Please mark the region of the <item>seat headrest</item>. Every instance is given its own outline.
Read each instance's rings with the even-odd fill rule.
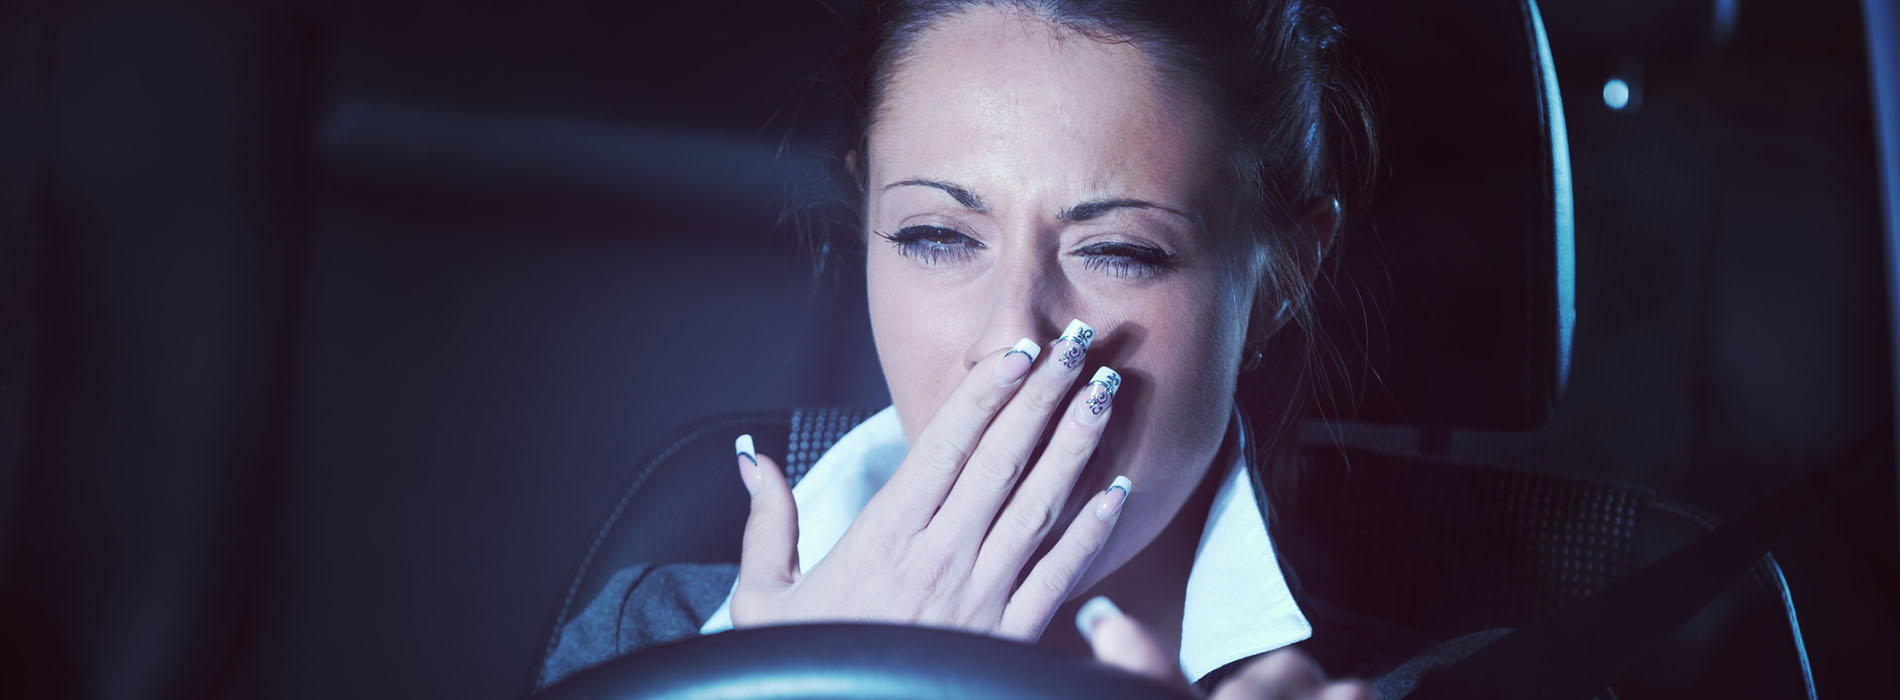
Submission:
[[[1350,45],[1372,89],[1381,146],[1379,179],[1369,209],[1349,219],[1335,252],[1334,277],[1315,292],[1319,331],[1338,353],[1320,362],[1334,369],[1316,398],[1320,418],[1450,429],[1522,430],[1546,421],[1567,379],[1574,312],[1572,218],[1567,145],[1556,77],[1536,4],[1528,0],[1477,0],[1455,3],[1390,3],[1367,0],[1335,0],[1331,5],[1349,33]]]

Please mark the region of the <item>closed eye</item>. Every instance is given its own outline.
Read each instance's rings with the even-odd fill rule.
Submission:
[[[937,226],[918,225],[903,228],[894,233],[879,232],[875,234],[892,244],[902,256],[933,266],[965,261],[977,251],[985,247],[981,242],[948,228]]]
[[[1125,242],[1114,241],[1091,244],[1075,250],[1070,254],[1083,258],[1085,268],[1119,278],[1151,279],[1164,272],[1174,269],[1174,255],[1157,247]]]

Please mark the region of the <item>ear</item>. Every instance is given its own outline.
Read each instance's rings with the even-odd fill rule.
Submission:
[[[1309,288],[1317,276],[1320,265],[1336,240],[1343,218],[1342,208],[1338,198],[1328,197],[1312,205],[1303,217],[1302,223],[1310,233],[1314,248],[1309,259],[1303,257],[1301,261],[1302,285]]]
[[[1292,320],[1297,310],[1305,304],[1318,277],[1324,260],[1337,238],[1343,218],[1342,209],[1337,199],[1329,197],[1310,206],[1298,219],[1306,245],[1288,251],[1294,259],[1281,271],[1297,278],[1284,281],[1278,289],[1270,289],[1275,277],[1269,273],[1260,275],[1261,293],[1255,298],[1267,306],[1255,315],[1263,330],[1262,338],[1272,336]]]
[[[1288,306],[1295,308],[1304,306],[1319,276],[1322,264],[1337,238],[1343,219],[1342,209],[1339,200],[1333,197],[1327,197],[1311,205],[1301,218],[1310,248],[1298,251],[1297,268],[1298,279],[1294,281],[1294,294]]]
[[[856,184],[862,189],[865,182],[865,173],[863,172],[859,149],[854,148],[845,152],[842,157],[845,170]]]

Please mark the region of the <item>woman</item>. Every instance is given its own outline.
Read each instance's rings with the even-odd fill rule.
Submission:
[[[858,119],[844,165],[860,202],[871,322],[894,406],[851,431],[793,491],[776,463],[739,438],[737,462],[753,501],[735,583],[701,631],[801,622],[871,620],[956,628],[1093,653],[1105,662],[1171,682],[1213,684],[1216,697],[1285,693],[1366,696],[1363,683],[1325,684],[1316,666],[1296,653],[1262,654],[1306,638],[1312,631],[1279,571],[1251,477],[1266,467],[1249,458],[1281,433],[1287,416],[1255,416],[1260,432],[1250,433],[1233,400],[1243,367],[1264,357],[1302,357],[1306,292],[1333,238],[1355,164],[1341,157],[1370,138],[1364,106],[1336,65],[1341,30],[1322,10],[1304,1],[1118,2],[900,0],[872,3],[853,58]],[[550,664],[569,669],[598,662],[584,616],[568,629]],[[601,600],[724,588],[684,576],[642,578],[647,594],[610,589]],[[1273,362],[1254,370],[1292,394],[1301,366]]]

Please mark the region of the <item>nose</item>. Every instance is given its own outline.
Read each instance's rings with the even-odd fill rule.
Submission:
[[[966,369],[971,368],[984,357],[1003,351],[1025,337],[1039,343],[1050,341],[1071,318],[1068,314],[1069,296],[1061,282],[1061,274],[1053,255],[1048,261],[1034,250],[1007,251],[991,273],[993,277],[987,297],[989,311],[981,328],[965,352]]]

